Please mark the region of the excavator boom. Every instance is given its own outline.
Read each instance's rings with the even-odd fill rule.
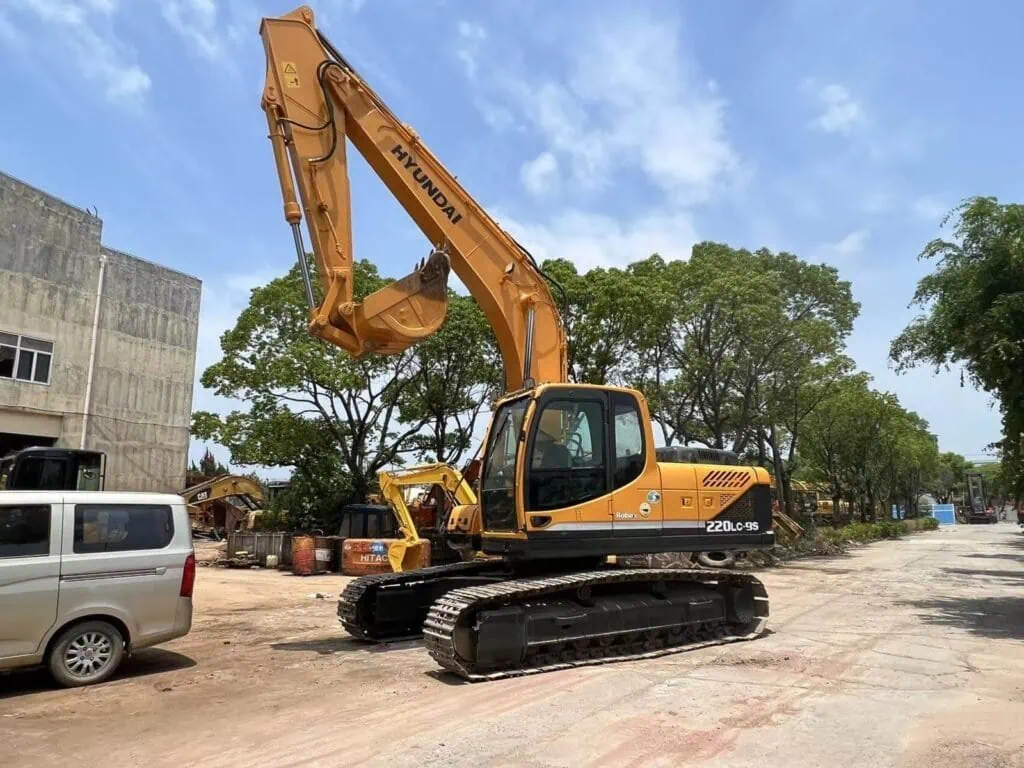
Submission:
[[[267,58],[266,81],[262,99],[284,202],[285,219],[291,225],[311,311],[310,331],[354,355],[398,353],[437,331],[444,322],[447,304],[447,277],[450,266],[478,302],[493,329],[504,361],[507,391],[535,383],[567,381],[566,338],[552,292],[534,259],[481,208],[410,127],[402,123],[315,26],[312,9],[304,6],[281,17],[263,19],[260,32]],[[357,302],[354,282],[351,214],[346,138],[356,148],[429,240],[432,253],[414,272]],[[317,298],[308,271],[300,224],[305,218],[323,294]]]

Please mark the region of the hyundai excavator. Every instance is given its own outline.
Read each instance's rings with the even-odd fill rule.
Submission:
[[[440,666],[471,682],[671,653],[691,648],[753,638],[763,632],[770,608],[762,582],[748,574],[725,571],[631,569],[607,565],[608,556],[675,551],[755,550],[773,547],[770,477],[763,468],[741,466],[732,454],[701,449],[678,449],[676,460],[658,461],[647,402],[640,392],[627,388],[570,383],[567,373],[567,340],[551,279],[528,251],[493,220],[407,124],[402,123],[315,24],[313,11],[305,5],[283,16],[261,20],[267,68],[261,102],[310,314],[309,332],[355,357],[399,353],[436,332],[445,320],[449,272],[454,271],[481,308],[493,330],[504,364],[505,392],[495,405],[484,441],[477,503],[458,507],[449,518],[449,532],[474,543],[486,557],[436,567],[362,577],[348,584],[337,603],[340,622],[353,637],[379,641],[422,635],[428,651]],[[357,150],[432,244],[430,255],[411,274],[359,300],[355,299],[347,143]],[[321,292],[315,291],[303,238],[304,220]]]

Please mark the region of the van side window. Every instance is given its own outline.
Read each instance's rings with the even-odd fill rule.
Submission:
[[[76,554],[161,549],[167,546],[172,540],[174,531],[171,507],[163,505],[96,504],[77,504],[75,508],[73,549]]]
[[[26,505],[8,506],[0,506],[0,558],[44,556],[49,554],[49,534],[51,510],[50,505]]]

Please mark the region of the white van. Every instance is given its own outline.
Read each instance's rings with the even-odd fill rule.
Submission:
[[[186,635],[191,629],[195,561],[190,522],[183,498],[170,494],[73,491],[0,491],[0,669],[45,664],[58,682],[70,687],[106,681],[129,652]]]

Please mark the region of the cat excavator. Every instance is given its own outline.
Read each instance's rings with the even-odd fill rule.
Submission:
[[[445,321],[448,275],[454,270],[492,326],[504,365],[505,392],[495,404],[484,441],[477,502],[455,508],[449,519],[449,534],[469,542],[485,556],[466,562],[359,578],[347,585],[337,604],[341,624],[354,637],[380,642],[421,635],[430,655],[443,668],[472,681],[660,655],[712,644],[751,639],[762,633],[770,610],[762,582],[748,574],[725,571],[631,569],[607,564],[610,556],[676,551],[756,550],[773,547],[770,477],[764,469],[740,465],[733,453],[700,449],[678,449],[659,462],[647,403],[641,392],[621,387],[572,383],[568,378],[566,333],[554,292],[559,288],[527,250],[491,218],[410,127],[402,122],[316,26],[313,11],[304,5],[284,16],[262,19],[260,30],[266,56],[266,78],[261,101],[309,312],[309,332],[355,357],[397,354],[436,332]],[[351,143],[431,243],[430,254],[411,274],[357,301],[355,295],[347,151]],[[304,220],[320,290],[315,289],[303,237]]]

